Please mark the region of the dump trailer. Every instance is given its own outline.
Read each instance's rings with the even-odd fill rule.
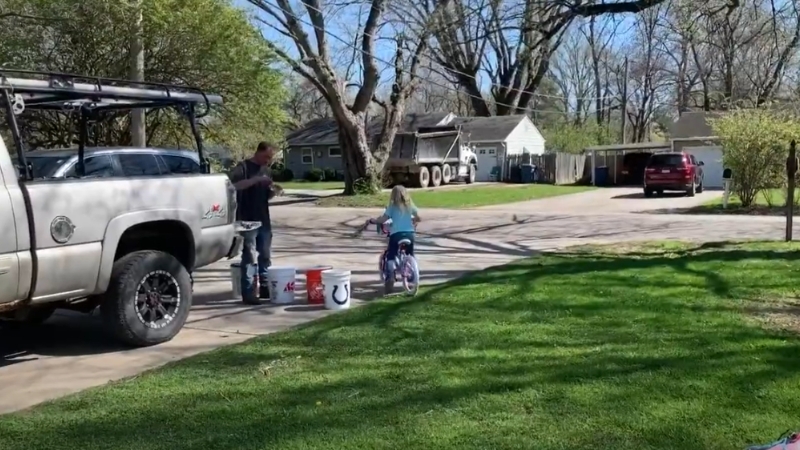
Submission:
[[[386,169],[391,176],[394,183],[407,185],[411,187],[436,187],[455,181],[474,182],[477,168],[477,160],[475,152],[467,145],[462,142],[462,135],[460,126],[421,128],[414,132],[398,133],[395,139],[389,159],[386,165]]]

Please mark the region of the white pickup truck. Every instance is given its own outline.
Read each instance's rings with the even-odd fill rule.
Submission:
[[[234,255],[240,244],[235,228],[235,193],[226,175],[209,173],[196,121],[198,107],[222,103],[222,98],[182,87],[138,84],[128,88],[122,80],[86,79],[71,75],[0,70],[0,101],[15,142],[4,142],[0,136],[0,314],[7,319],[34,322],[45,320],[58,307],[90,312],[99,307],[103,321],[115,337],[133,346],[148,346],[171,340],[183,327],[192,304],[192,270]],[[197,142],[202,174],[86,178],[88,120],[106,110],[132,107],[177,108],[188,118]],[[34,178],[31,164],[27,162],[17,119],[27,111],[50,108],[76,110],[82,115],[77,176],[68,178]]]

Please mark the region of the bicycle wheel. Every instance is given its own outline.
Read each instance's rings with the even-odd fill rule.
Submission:
[[[419,288],[420,276],[418,263],[414,256],[410,255],[406,255],[403,261],[401,274],[402,272],[403,285],[407,294],[415,296]]]
[[[386,277],[385,273],[386,267],[386,255],[387,251],[385,251],[380,255],[379,262],[379,272],[381,281],[385,281]]]

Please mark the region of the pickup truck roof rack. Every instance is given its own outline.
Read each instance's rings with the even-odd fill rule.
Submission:
[[[79,177],[84,173],[84,154],[88,136],[88,118],[96,112],[114,110],[127,110],[143,108],[175,108],[188,118],[196,144],[202,172],[208,174],[209,164],[203,153],[203,144],[196,120],[205,116],[211,111],[211,105],[222,105],[222,97],[206,93],[196,88],[159,83],[86,76],[53,72],[35,71],[0,68],[0,87],[9,125],[14,138],[21,170],[28,179],[32,176],[32,169],[25,159],[22,142],[16,117],[25,110],[79,111],[81,115],[78,151],[79,160],[76,168]]]

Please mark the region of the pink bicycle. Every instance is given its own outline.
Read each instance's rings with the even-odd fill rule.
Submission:
[[[403,239],[398,244],[399,246],[398,253],[395,259],[394,273],[390,274],[386,274],[388,246],[382,253],[379,259],[379,269],[381,280],[385,285],[390,277],[394,277],[394,282],[401,281],[406,294],[413,296],[418,292],[419,286],[420,275],[418,262],[414,256],[408,253],[408,247],[411,243],[411,240]],[[383,224],[376,224],[376,233],[385,235],[388,241],[390,234],[390,221]],[[359,232],[363,231],[370,223],[368,222]]]
[[[787,431],[776,441],[769,444],[752,446],[748,447],[747,450],[800,450],[800,432],[789,432]]]

